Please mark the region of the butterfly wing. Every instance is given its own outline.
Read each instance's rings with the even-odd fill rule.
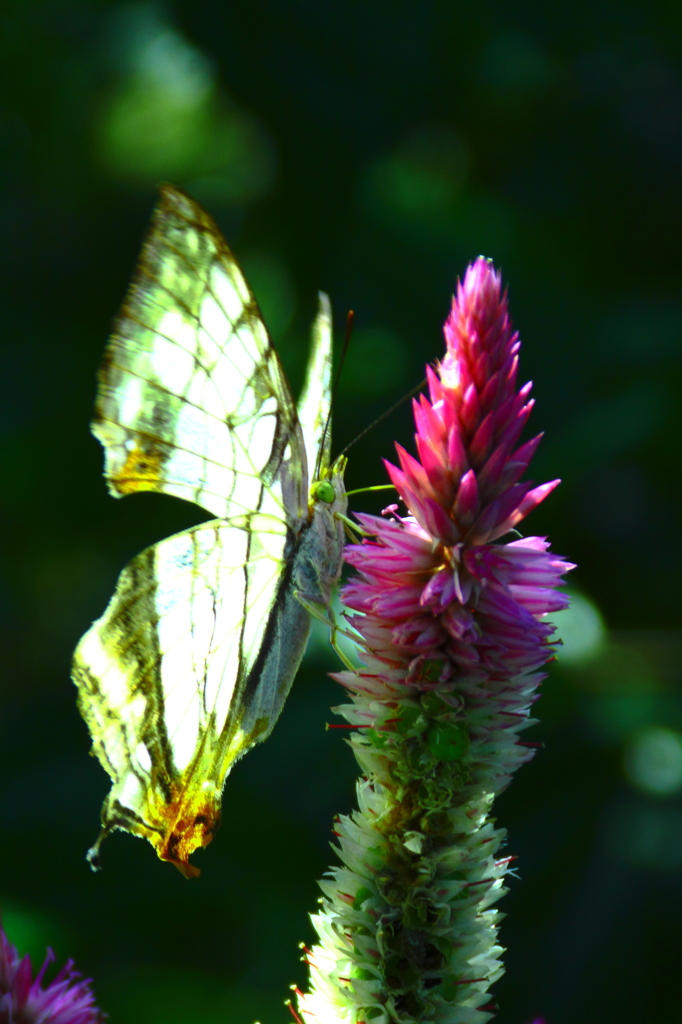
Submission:
[[[330,414],[332,375],[332,321],[331,308],[328,296],[320,291],[318,312],[313,325],[311,350],[304,385],[297,408],[305,445],[308,469],[312,480],[325,473],[330,464],[331,436]]]
[[[212,219],[187,194],[165,185],[155,210],[136,272],[109,341],[100,373],[93,431],[106,449],[105,475],[111,493],[118,497],[141,491],[161,491],[193,502],[223,519],[260,507],[263,484],[279,497],[281,513],[303,515],[308,491],[306,458],[296,411],[287,383],[253,297],[235,259]],[[289,462],[286,479],[293,492],[282,495],[281,465]]]
[[[180,533],[142,552],[124,569],[107,610],[80,641],[74,657],[73,676],[79,690],[79,706],[93,737],[94,751],[112,778],[112,787],[102,810],[103,832],[89,857],[96,864],[99,842],[111,829],[120,828],[150,839],[161,859],[174,863],[188,877],[199,873],[188,860],[192,851],[209,843],[219,824],[221,795],[226,773],[240,755],[269,734],[280,711],[305,648],[311,621],[290,588],[292,532],[281,520],[255,513],[243,528],[217,520]]]

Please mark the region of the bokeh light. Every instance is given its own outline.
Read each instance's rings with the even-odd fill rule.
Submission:
[[[669,796],[682,790],[682,733],[662,727],[648,727],[637,731],[631,738],[625,752],[624,764],[626,773],[631,782],[641,790],[647,793],[660,796]]]
[[[606,628],[597,606],[585,596],[577,592],[572,592],[569,608],[554,614],[551,618],[556,627],[555,639],[560,640],[561,646],[558,650],[558,656],[564,664],[576,665],[590,661],[603,649],[606,641]]]
[[[142,4],[119,8],[112,16],[109,35],[109,56],[116,73],[101,100],[101,113],[96,123],[95,144],[100,161],[110,173],[140,187],[152,187],[162,180],[182,181],[192,185],[202,199],[238,203],[252,201],[270,190],[275,171],[273,141],[255,118],[241,109],[219,87],[216,66],[163,17],[156,5]]]
[[[432,127],[419,130],[402,141],[396,151],[375,161],[368,170],[367,190],[369,199],[390,211],[399,219],[403,217],[432,220],[449,213],[467,178],[471,161],[470,148],[462,137],[450,128]]]

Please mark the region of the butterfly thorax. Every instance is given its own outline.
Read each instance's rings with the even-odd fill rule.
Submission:
[[[328,472],[312,483],[310,490],[310,524],[301,539],[294,562],[294,585],[304,601],[329,608],[332,591],[340,576],[344,534],[343,519],[347,510],[347,500],[344,479],[346,460],[342,458],[332,465]]]

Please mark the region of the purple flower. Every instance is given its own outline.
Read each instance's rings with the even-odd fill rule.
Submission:
[[[50,983],[43,987],[43,979],[48,966],[55,957],[49,949],[45,961],[34,979],[28,954],[21,959],[0,926],[0,1024],[99,1024],[104,1018],[95,1004],[89,981],[79,980],[80,976],[73,970],[73,961],[69,960]]]
[[[358,787],[359,810],[335,824],[342,866],[323,882],[323,910],[315,919],[320,942],[305,955],[311,968],[311,991],[298,999],[305,1021],[387,1024],[393,1021],[441,1021],[450,1024],[484,1024],[493,1014],[488,988],[502,973],[497,935],[498,912],[490,907],[504,893],[503,878],[513,857],[496,856],[505,834],[489,816],[492,800],[534,751],[518,737],[531,722],[530,709],[553,648],[547,614],[566,607],[568,598],[556,591],[570,564],[552,553],[544,537],[521,537],[515,529],[556,485],[521,482],[540,437],[518,444],[532,407],[529,384],[517,389],[519,339],[511,327],[500,275],[481,257],[466,271],[445,326],[446,353],[441,365],[427,371],[429,395],[414,402],[417,458],[398,446],[399,467],[386,463],[389,475],[408,510],[408,516],[357,516],[366,538],[347,549],[346,559],[358,573],[343,590],[343,602],[356,613],[350,620],[362,639],[361,668],[334,676],[351,693],[352,703],[336,710],[357,728],[350,741],[363,772]]]

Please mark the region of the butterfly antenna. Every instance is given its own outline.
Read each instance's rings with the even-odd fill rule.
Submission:
[[[344,342],[336,375],[332,391],[329,410],[322,437],[322,442],[318,452],[315,476],[315,479],[319,479],[321,464],[330,428],[332,415],[338,390],[343,368],[349,348],[354,322],[354,310],[349,310],[347,316]]]
[[[402,397],[388,409],[386,410],[358,434],[342,451],[338,457],[340,458],[346,454],[349,450],[353,446],[384,420],[411,398],[420,392],[427,385],[427,378],[424,378],[418,385]]]

